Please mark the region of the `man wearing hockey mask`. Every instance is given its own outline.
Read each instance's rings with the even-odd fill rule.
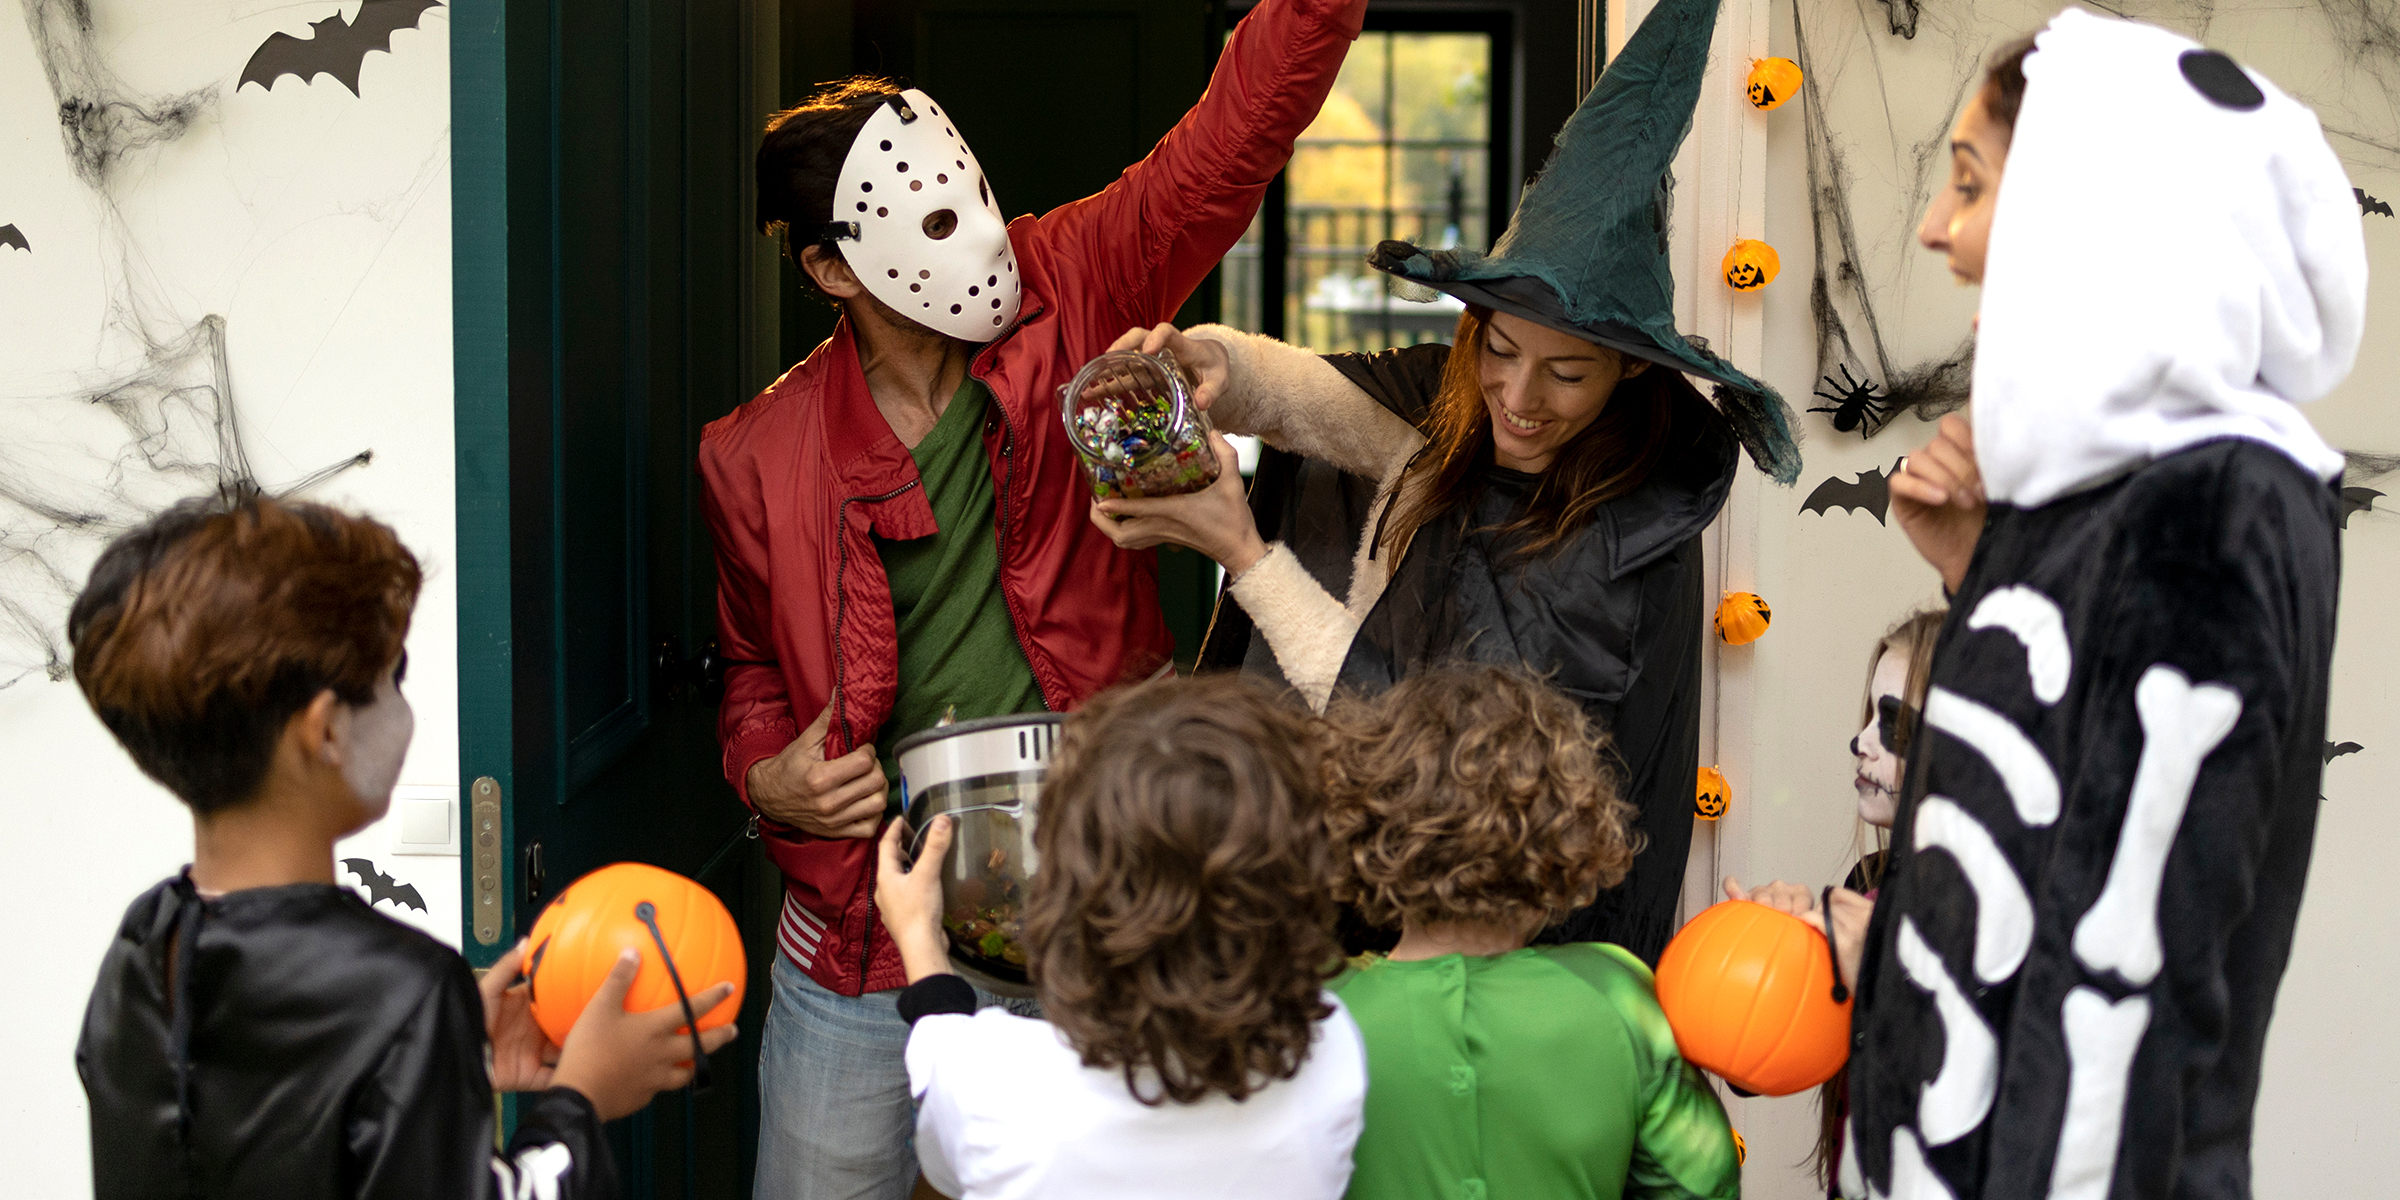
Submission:
[[[1149,155],[1099,194],[1008,223],[964,135],[935,96],[880,79],[836,82],[770,122],[757,157],[758,220],[842,315],[833,335],[763,394],[708,427],[698,456],[719,569],[719,634],[729,666],[719,724],[726,776],[752,809],[787,885],[761,1063],[763,1113],[755,1194],[781,1198],[906,1197],[915,1176],[899,958],[872,911],[876,836],[899,807],[892,751],[898,739],[944,720],[1076,707],[1102,688],[1169,670],[1173,645],[1159,606],[1153,554],[1121,551],[1088,522],[1089,487],[1059,421],[1055,389],[1127,328],[1167,321],[1251,222],[1265,190],[1327,94],[1363,18],[1364,0],[1263,0],[1229,38],[1205,95]]]

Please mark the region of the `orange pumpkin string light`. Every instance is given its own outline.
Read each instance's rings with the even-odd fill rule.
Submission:
[[[531,932],[523,972],[529,983],[531,1014],[553,1044],[560,1045],[625,948],[641,954],[641,965],[625,997],[626,1011],[639,1012],[690,999],[723,982],[735,985],[731,997],[697,1018],[697,1030],[713,1029],[733,1020],[740,1010],[747,978],[746,960],[738,927],[717,897],[693,880],[655,866],[622,862],[591,871],[557,894],[542,911]]]
[[[1744,645],[1755,641],[1767,631],[1772,619],[1771,607],[1755,592],[1727,592],[1717,608],[1714,619],[1715,630],[1725,642],[1732,645]]]
[[[1719,768],[1711,766],[1699,768],[1695,800],[1696,817],[1701,820],[1713,821],[1719,819],[1728,810],[1730,802],[1730,784]]]
[[[1737,291],[1754,291],[1771,283],[1780,270],[1780,257],[1770,244],[1754,239],[1740,239],[1735,242],[1723,258],[1721,265],[1726,284]]]
[[[1756,59],[1747,78],[1746,93],[1750,103],[1760,110],[1771,110],[1780,106],[1798,93],[1803,80],[1802,70],[1792,59],[1779,57]]]
[[[1845,1064],[1849,1048],[1851,1003],[1834,1000],[1835,970],[1825,937],[1816,925],[1767,906],[1745,901],[1725,901],[1707,909],[1682,929],[1663,952],[1656,974],[1657,996],[1684,1057],[1749,1094],[1785,1096],[1823,1083]]]

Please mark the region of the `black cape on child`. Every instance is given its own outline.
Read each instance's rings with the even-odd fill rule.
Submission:
[[[96,1197],[102,1200],[207,1196],[294,1199],[388,1197],[597,1200],[617,1195],[613,1164],[589,1101],[567,1088],[523,1097],[507,1155],[496,1157],[481,1000],[464,959],[435,940],[373,912],[348,889],[325,883],[254,889],[203,901],[185,876],[159,883],[130,906],[106,955],[77,1047],[77,1065],[88,1095]]]

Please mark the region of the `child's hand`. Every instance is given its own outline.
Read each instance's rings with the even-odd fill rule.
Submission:
[[[912,870],[901,867],[901,850],[907,827],[903,821],[893,821],[886,830],[879,849],[879,867],[874,899],[882,922],[900,952],[909,982],[914,983],[928,976],[950,972],[941,925],[942,906],[941,863],[953,837],[953,820],[945,815],[932,818]]]
[[[1832,942],[1844,986],[1855,988],[1867,926],[1872,916],[1873,900],[1842,886],[1830,890]],[[1798,885],[1777,881],[1747,891],[1730,875],[1722,883],[1728,899],[1757,902],[1799,918],[1822,931],[1826,928],[1826,917],[1820,912],[1816,894]]]
[[[684,1007],[677,1000],[643,1013],[625,1012],[625,996],[639,968],[640,956],[631,949],[624,951],[571,1030],[551,1079],[552,1085],[574,1088],[589,1100],[603,1121],[620,1119],[642,1109],[657,1092],[683,1086],[693,1076],[692,1038],[684,1029]],[[733,984],[723,983],[689,997],[693,1013],[709,1012],[730,997]],[[713,1052],[737,1036],[731,1023],[699,1033],[702,1052]]]
[[[523,939],[487,970],[478,984],[492,1057],[491,1087],[503,1092],[544,1090],[552,1086],[553,1067],[558,1061],[560,1049],[550,1043],[530,1012],[530,988],[520,975],[524,943]]]

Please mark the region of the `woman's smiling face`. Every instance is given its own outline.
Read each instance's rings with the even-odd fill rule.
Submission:
[[[1494,313],[1486,324],[1479,367],[1480,383],[1493,428],[1495,460],[1500,466],[1535,474],[1547,468],[1562,448],[1601,415],[1619,383],[1649,367],[1647,360],[1626,358],[1614,350],[1505,313]]]

